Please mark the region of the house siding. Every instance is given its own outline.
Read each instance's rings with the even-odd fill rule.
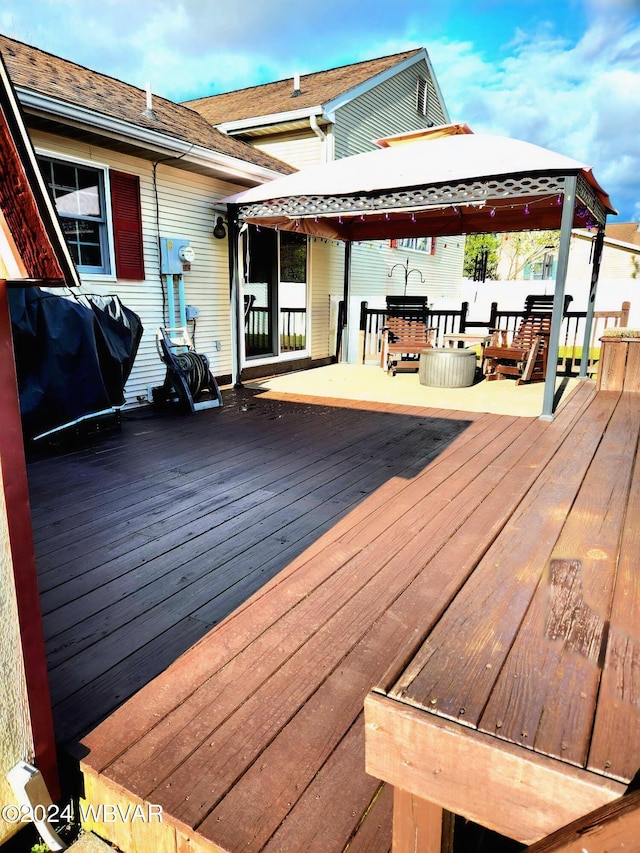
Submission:
[[[260,137],[248,140],[256,148],[293,166],[299,170],[319,163],[326,162],[327,158],[328,139],[322,140],[311,131],[306,131],[280,135],[264,139]]]
[[[384,241],[356,244],[353,249],[351,295],[355,298],[368,301],[370,307],[384,307],[386,295],[404,295],[405,272],[403,268],[408,260],[410,273],[407,282],[407,295],[426,295],[436,306],[451,303],[459,299],[464,255],[464,237],[438,238],[434,255],[419,251],[401,248],[391,248],[388,241]],[[393,269],[397,263],[403,266]]]
[[[312,284],[311,295],[311,346],[310,351],[312,359],[322,359],[336,355],[338,305],[343,296],[344,280],[344,245],[333,241],[327,241],[315,238],[310,240],[310,260],[309,271]]]
[[[160,163],[156,170],[156,188],[151,162],[50,135],[33,134],[35,148],[60,156],[95,162],[116,170],[139,176],[142,214],[145,280],[135,281],[81,275],[82,293],[117,294],[125,305],[141,317],[144,332],[133,370],[125,389],[126,406],[147,401],[148,388],[161,384],[166,373],[158,354],[155,341],[157,328],[167,323],[163,309],[165,301],[159,266],[158,235],[189,240],[195,252],[195,260],[190,271],[184,273],[185,303],[199,308],[199,316],[195,324],[189,323],[190,331],[195,334],[196,349],[209,357],[212,371],[216,376],[230,376],[232,368],[229,273],[227,240],[217,240],[212,236],[215,201],[239,190],[239,186],[178,169],[168,163]]]
[[[446,123],[445,113],[437,98],[436,91],[426,63],[421,61],[400,72],[337,109],[335,113],[335,159],[371,150],[375,147],[374,140],[385,136],[427,127],[429,120],[436,125]],[[417,81],[420,76],[428,80],[429,86],[428,116],[424,116],[417,111],[415,102]]]

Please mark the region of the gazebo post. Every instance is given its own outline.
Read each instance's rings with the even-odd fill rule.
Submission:
[[[349,314],[350,283],[351,275],[352,242],[348,239],[345,243],[343,291],[343,325],[340,334],[342,354],[341,362],[349,362],[349,324],[348,320]]]
[[[594,249],[589,297],[587,307],[587,314],[585,322],[585,328],[579,373],[579,379],[586,379],[589,360],[589,351],[595,306],[595,302],[600,269],[604,240],[605,229],[604,225],[600,225],[598,231],[594,244]]]
[[[564,295],[576,196],[577,186],[577,175],[570,175],[565,178],[558,263],[554,296],[551,327],[548,348],[548,356],[543,401],[543,408],[540,418],[544,420],[552,420],[555,406],[555,393],[560,334],[564,309]]]
[[[238,210],[236,205],[229,204],[227,210],[227,225],[230,283],[231,291],[230,295],[231,311],[232,343],[232,386],[241,388],[242,350],[241,337],[244,328],[243,321],[243,314],[241,306],[241,293],[239,263],[238,255],[239,251],[239,245]]]

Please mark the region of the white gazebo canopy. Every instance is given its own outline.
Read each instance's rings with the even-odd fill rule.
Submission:
[[[472,133],[465,124],[456,124],[378,141],[379,149],[302,170],[224,199],[237,221],[347,242],[418,236],[441,236],[533,230],[562,230],[550,344],[550,364],[557,356],[571,228],[593,227],[603,231],[607,214],[616,212],[587,165],[534,144],[508,138]],[[549,371],[542,416],[552,416],[556,372]],[[598,268],[594,260],[593,291],[587,318],[587,334],[590,330]]]

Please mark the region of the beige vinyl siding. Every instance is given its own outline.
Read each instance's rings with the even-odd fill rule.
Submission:
[[[159,212],[159,232],[152,162],[49,135],[35,134],[32,141],[38,150],[102,165],[140,177],[145,275],[145,281],[118,281],[113,277],[81,276],[83,293],[117,294],[125,305],[140,316],[145,330],[132,373],[125,390],[126,405],[146,402],[148,388],[162,383],[166,372],[156,350],[156,329],[167,322],[162,306],[166,303],[159,267],[158,235],[189,240],[195,252],[195,260],[190,271],[184,273],[185,303],[199,308],[199,316],[195,326],[196,349],[209,357],[214,376],[229,375],[232,368],[229,273],[227,240],[217,240],[211,235],[216,214],[212,207],[216,200],[239,190],[239,186],[181,170],[166,162],[157,166],[157,201]],[[215,348],[215,341],[220,341],[220,350]]]
[[[344,244],[313,238],[309,241],[310,253],[309,269],[311,284],[311,347],[310,354],[314,360],[336,355],[337,317],[338,302],[342,299],[344,287],[344,261],[345,253]]]
[[[352,252],[351,291],[352,298],[368,301],[370,307],[384,307],[386,295],[400,295],[404,294],[405,272],[404,267],[408,259],[410,272],[407,284],[406,295],[427,295],[436,307],[459,298],[464,256],[464,237],[437,238],[435,254],[401,248],[391,248],[388,241],[355,244]]]
[[[258,138],[249,140],[254,147],[299,169],[325,162],[327,158],[326,152],[328,140],[322,140],[312,132],[307,131],[277,135],[267,138]]]
[[[335,157],[339,158],[371,150],[375,147],[373,141],[381,137],[426,127],[429,120],[438,125],[445,122],[445,114],[438,100],[426,63],[420,61],[338,108],[335,115]],[[427,80],[429,85],[429,104],[427,117],[416,110],[416,87],[419,76]]]
[[[617,243],[612,243],[605,239],[600,272],[601,277],[614,278],[640,278],[640,247],[630,247],[621,245]],[[570,266],[574,266],[578,270],[590,268],[592,247],[594,236],[588,237],[573,233],[571,243]]]

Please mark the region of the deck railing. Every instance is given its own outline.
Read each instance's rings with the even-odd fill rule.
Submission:
[[[270,353],[272,349],[270,337],[270,309],[266,307],[256,307],[252,305],[245,311],[245,351],[248,356]],[[306,308],[281,308],[279,312],[279,328],[280,352],[290,352],[304,350],[306,346]]]
[[[427,319],[427,325],[436,327],[435,346],[442,345],[442,336],[448,334],[463,334],[472,330],[506,330],[508,335],[513,335],[522,318],[526,316],[526,311],[499,310],[497,302],[491,303],[490,316],[486,321],[471,321],[467,319],[469,304],[463,301],[460,310],[430,310]],[[568,311],[564,313],[560,339],[559,369],[567,375],[577,373],[580,364],[586,316],[586,311]],[[382,332],[386,319],[385,309],[371,309],[363,300],[360,313],[360,359],[362,363],[379,362],[382,342]],[[631,303],[623,302],[620,311],[595,311],[590,342],[588,370],[592,372],[600,354],[599,339],[604,329],[616,326],[627,326]]]

